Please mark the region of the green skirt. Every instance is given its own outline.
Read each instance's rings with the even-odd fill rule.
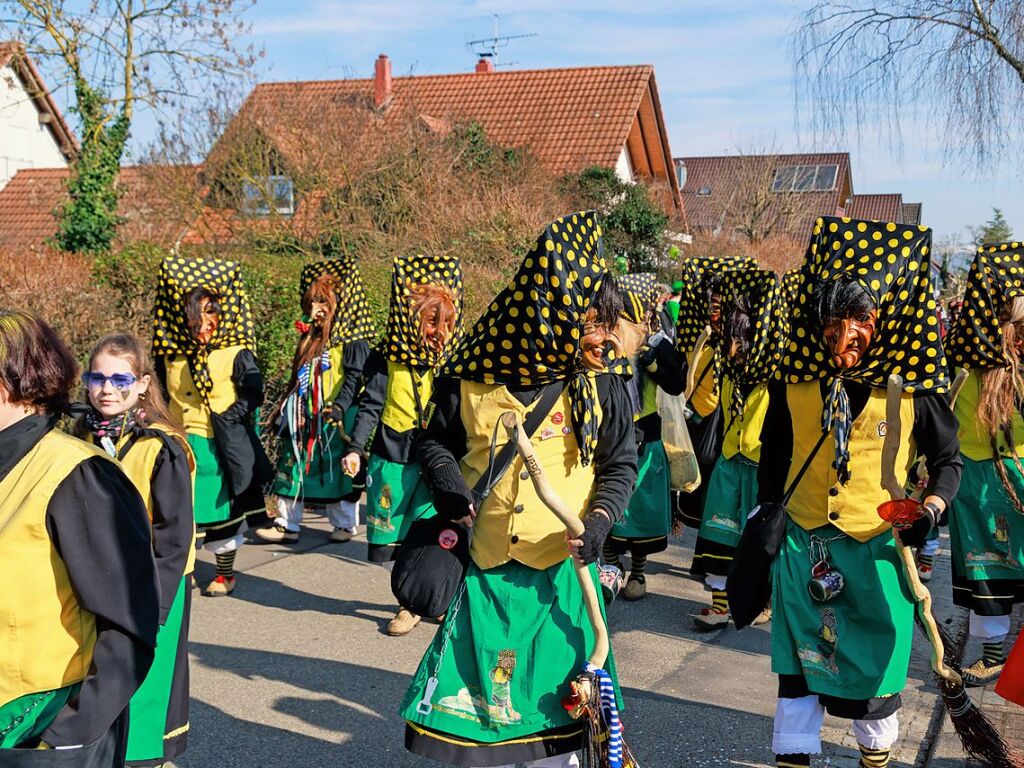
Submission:
[[[179,587],[166,622],[159,629],[153,663],[144,681],[131,699],[129,705],[129,728],[127,744],[127,764],[135,766],[158,766],[184,752],[189,728],[188,708],[189,694],[187,639],[191,598],[190,578],[184,577]]]
[[[366,511],[369,560],[377,562],[389,560],[415,520],[431,517],[435,514],[431,492],[421,476],[419,465],[415,463],[404,464],[390,461],[375,455],[370,458],[367,470]]]
[[[671,514],[668,463],[662,441],[655,441],[641,445],[638,457],[639,473],[636,488],[628,504],[622,519],[613,526],[608,540],[614,551],[621,554],[627,550],[639,555],[660,552],[667,548],[667,538],[671,525]]]
[[[538,571],[515,561],[485,571],[470,563],[460,602],[457,596],[412,679],[400,712],[408,724],[407,745],[413,752],[457,765],[490,765],[521,762],[549,755],[576,750],[582,730],[579,722],[570,719],[560,700],[569,693],[568,684],[582,669],[594,641],[580,587],[571,560]],[[430,677],[437,677],[429,714],[421,714],[419,707]],[[610,655],[606,667],[615,680],[614,661]],[[595,567],[589,570],[599,591]],[[623,707],[616,682],[616,696]]]
[[[290,435],[285,432],[279,441],[279,457],[275,481],[271,492],[280,497],[314,503],[334,503],[343,499],[352,492],[352,479],[341,470],[341,461],[347,449],[340,430],[332,424],[325,422],[319,438],[314,445],[308,469],[302,462],[296,460]],[[345,414],[344,424],[346,433],[350,433],[358,409],[352,406]]]
[[[194,500],[193,499],[195,521],[198,528],[213,527],[231,520],[232,513],[226,477],[217,454],[214,439],[188,433],[187,440],[195,457],[196,466]]]
[[[698,533],[691,570],[693,575],[726,575],[732,562],[734,552],[738,544],[749,514],[756,505],[758,488],[757,479],[758,465],[738,453],[731,458],[719,457],[712,472],[708,486],[701,523]]]
[[[810,542],[812,534],[789,520],[780,551],[773,565],[772,670],[775,674],[803,676],[809,692],[849,700],[863,700],[897,694],[905,687],[914,627],[914,605],[891,532],[884,532],[861,544],[830,525],[812,531],[821,540],[837,539],[828,543],[830,565],[844,575],[845,585],[837,596],[826,602],[815,602],[807,590],[811,567]]]
[[[0,749],[15,749],[20,743],[32,747],[41,737],[70,699],[77,695],[81,685],[77,683],[72,685],[49,691],[27,694],[0,706]]]

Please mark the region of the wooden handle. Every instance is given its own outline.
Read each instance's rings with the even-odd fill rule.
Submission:
[[[523,460],[539,498],[558,518],[574,538],[580,536],[585,529],[582,520],[568,508],[547,482],[542,469],[536,457],[531,442],[520,427],[516,413],[510,411],[503,414],[501,418],[502,424]],[[588,566],[572,557],[575,572],[581,588],[588,616],[595,638],[594,646],[588,658],[589,662],[596,667],[603,668],[609,654],[609,639],[607,627],[602,614],[598,595]]]
[[[694,391],[696,384],[696,364],[700,357],[711,335],[711,330],[710,326],[706,326],[697,339],[692,356],[692,365],[688,366],[686,385],[684,392],[684,402],[688,402]]]
[[[952,383],[949,393],[949,402],[951,410],[955,405],[958,397],[969,377],[969,373],[967,369],[961,369]],[[926,473],[926,457],[922,454],[918,459],[915,472],[916,477],[920,479],[925,477]],[[921,494],[915,493],[912,497],[919,500],[923,492],[923,487]]]

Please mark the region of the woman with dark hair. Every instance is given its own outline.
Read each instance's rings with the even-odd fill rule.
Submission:
[[[622,376],[605,372],[605,352],[621,320],[622,297],[604,265],[602,241],[594,212],[580,212],[551,223],[505,289],[493,301],[444,368],[434,393],[434,412],[416,451],[440,515],[474,528],[466,577],[417,671],[403,703],[407,750],[445,763],[462,766],[490,766],[521,763],[561,768],[580,765],[573,753],[583,743],[585,724],[571,718],[560,702],[569,682],[581,672],[594,639],[571,556],[594,564],[612,524],[621,518],[638,476],[632,413]],[[518,455],[506,467],[490,465],[509,437],[497,423],[504,412],[514,412],[524,421],[535,408],[548,409],[533,433],[532,444],[548,482],[568,508],[581,516],[586,532],[566,545],[566,528],[539,498]],[[495,486],[477,509],[470,487],[493,471]],[[618,349],[627,358],[634,351]]]
[[[232,594],[236,584],[234,561],[249,523],[267,519],[263,485],[274,473],[256,433],[256,414],[263,401],[263,378],[254,354],[255,331],[238,263],[214,259],[191,260],[172,256],[162,262],[154,323],[153,353],[157,375],[168,395],[171,417],[183,426],[196,463],[194,512],[199,538],[216,557],[216,575],[202,593],[213,598]]]
[[[0,592],[0,644],[5,672],[0,677],[0,763],[14,767],[56,765],[94,768],[124,766],[128,701],[143,682],[153,660],[159,616],[159,593],[145,505],[129,479],[104,451],[54,428],[76,380],[76,363],[61,339],[41,320],[21,312],[0,309],[0,568],[10,588]],[[33,750],[58,749],[50,761]]]
[[[1005,645],[1013,606],[1024,601],[1024,408],[1024,374],[1021,357],[1024,350],[1024,293],[1017,285],[1019,272],[1024,268],[1024,247],[1017,243],[982,245],[969,272],[964,298],[964,309],[950,333],[946,349],[952,363],[969,369],[969,376],[956,400],[955,411],[960,423],[960,448],[964,466],[960,492],[950,515],[950,539],[953,569],[953,602],[970,610],[970,635],[982,644],[982,656],[963,670],[965,685],[984,686],[1000,676],[1006,657]]]
[[[342,464],[347,475],[354,477],[366,470],[368,559],[372,562],[390,562],[414,521],[434,515],[433,505],[428,488],[424,485],[411,446],[429,419],[429,405],[435,372],[445,361],[461,331],[462,295],[462,272],[458,257],[397,256],[393,266],[391,298],[386,335],[368,357],[363,370],[363,390],[358,399],[358,411]],[[422,618],[401,607],[386,628],[387,635],[400,636],[410,632]]]

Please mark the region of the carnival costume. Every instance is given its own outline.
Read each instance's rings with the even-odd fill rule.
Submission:
[[[969,272],[963,308],[947,340],[946,351],[953,365],[969,369],[969,375],[955,403],[963,467],[961,490],[951,512],[949,527],[952,560],[954,604],[970,609],[970,634],[983,643],[983,657],[964,670],[965,683],[979,685],[996,679],[1005,660],[1004,641],[1010,629],[1012,606],[1024,600],[1024,467],[1020,462],[1024,451],[1024,403],[1018,393],[1014,407],[996,436],[990,435],[978,416],[983,384],[990,371],[1009,369],[1008,376],[1019,375],[1012,360],[1004,353],[1004,336],[999,312],[1009,309],[1012,301],[1024,296],[1024,245],[1019,243],[986,244],[979,248]]]
[[[621,568],[620,556],[628,551],[630,555],[630,576],[622,593],[626,599],[640,599],[646,592],[645,566],[648,555],[667,549],[671,518],[668,460],[662,442],[662,424],[655,400],[659,386],[673,397],[682,393],[686,381],[675,357],[673,340],[660,330],[646,337],[643,349],[632,359],[616,359],[610,364],[614,373],[624,376],[633,411],[635,438],[638,455],[638,473],[637,486],[621,520],[614,524],[606,542],[603,555],[605,562]],[[658,296],[654,274],[643,273],[622,276],[617,281],[623,294],[624,319],[648,330]]]
[[[280,409],[278,423],[280,446],[277,473],[272,491],[278,498],[278,517],[273,528],[257,531],[258,537],[272,541],[296,541],[306,503],[322,505],[333,528],[332,540],[343,541],[352,538],[358,523],[358,503],[364,483],[357,484],[342,472],[341,460],[345,450],[343,431],[351,430],[357,413],[353,405],[358,392],[364,364],[370,351],[368,342],[376,335],[363,282],[354,258],[343,257],[307,264],[302,271],[299,287],[300,305],[315,280],[326,274],[333,278],[333,292],[337,302],[320,356],[302,364]],[[313,332],[312,319],[304,317],[297,325],[304,338]]]
[[[877,511],[890,494],[881,487],[882,447],[887,430],[885,385],[890,374],[901,375],[905,388],[899,408],[903,429],[895,466],[905,476],[916,449],[925,456],[929,477],[928,494],[950,503],[959,485],[960,463],[955,421],[943,395],[948,385],[930,277],[931,232],[927,228],[826,217],[815,224],[791,316],[791,335],[779,380],[770,385],[758,477],[758,514],[777,509],[788,517],[773,567],[772,669],[780,678],[773,744],[778,766],[806,766],[821,749],[820,734],[824,713],[852,720],[863,766],[888,766],[890,748],[898,737],[898,714],[909,662],[914,621],[914,605],[890,526]],[[853,367],[838,368],[824,339],[823,326],[834,318],[819,318],[811,306],[814,295],[832,283],[857,286],[873,307],[874,332]]]
[[[183,425],[196,462],[194,510],[198,538],[218,557],[217,577],[206,593],[219,596],[230,592],[234,587],[233,562],[247,525],[267,521],[263,486],[273,472],[256,432],[257,412],[263,401],[263,378],[256,361],[254,325],[238,262],[215,259],[188,259],[169,256],[161,265],[154,323],[153,354],[155,368],[168,396],[171,415]],[[219,324],[209,344],[199,344],[189,328],[183,304],[186,295],[201,287],[215,294],[221,308]]]
[[[9,585],[18,585],[0,593],[0,644],[5,672],[0,677],[0,763],[6,766],[71,766],[75,768],[114,768],[124,765],[124,743],[129,701],[142,683],[153,660],[160,611],[158,585],[145,506],[133,484],[102,450],[54,429],[57,416],[31,415],[0,431],[0,562]],[[76,747],[68,751],[36,752],[39,741],[51,748]]]
[[[118,460],[122,469],[138,490],[145,504],[152,531],[152,547],[160,590],[159,626],[153,663],[142,685],[131,699],[127,748],[127,764],[133,766],[159,766],[185,752],[189,726],[189,677],[187,644],[191,602],[191,578],[195,561],[195,528],[192,507],[195,462],[186,440],[161,423],[143,426],[136,421],[137,410],[109,420],[91,408],[83,420],[90,440]]]
[[[490,456],[509,440],[498,421],[505,412],[515,412],[521,423],[542,396],[558,395],[531,441],[548,482],[567,507],[583,517],[587,541],[593,541],[586,560],[595,560],[612,522],[620,519],[634,487],[637,472],[632,410],[621,375],[589,373],[582,365],[584,320],[606,276],[599,225],[593,212],[581,212],[550,223],[509,284],[492,303],[445,366],[434,392],[435,410],[417,454],[441,515],[460,520],[474,502],[469,488],[493,468]],[[565,755],[560,765],[570,765],[570,754],[583,743],[584,724],[571,718],[559,700],[581,670],[594,637],[566,543],[566,529],[540,499],[518,454],[476,511],[466,577],[412,681],[401,711],[407,721],[406,746],[410,751],[457,766],[493,766]]]

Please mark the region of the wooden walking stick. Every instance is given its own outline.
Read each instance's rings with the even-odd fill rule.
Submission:
[[[916,561],[911,548],[902,544],[898,536],[898,528],[910,526],[921,514],[917,499],[907,499],[904,487],[897,474],[896,465],[902,430],[900,411],[903,387],[902,377],[894,374],[888,378],[886,398],[886,433],[883,444],[881,485],[890,494],[890,500],[879,507],[880,517],[893,524],[893,535],[916,605],[916,618],[932,646],[931,663],[946,710],[967,754],[993,768],[1020,768],[1024,763],[1019,755],[1009,748],[996,729],[967,693],[958,667],[948,656],[950,641],[934,618],[931,594],[919,578]]]
[[[710,326],[705,326],[704,330],[700,334],[695,344],[692,358],[694,365],[688,366],[686,384],[683,397],[685,402],[689,402],[690,399],[696,386],[696,362],[700,357],[712,333]]]

